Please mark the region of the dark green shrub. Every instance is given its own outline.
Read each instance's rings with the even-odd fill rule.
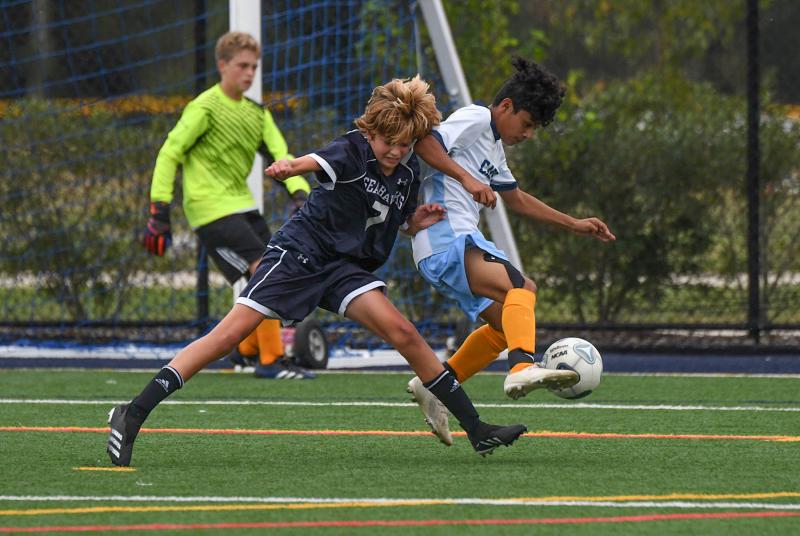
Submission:
[[[128,279],[146,262],[136,243],[143,223],[151,172],[156,152],[168,129],[163,116],[142,117],[122,116],[88,107],[35,99],[21,99],[10,104],[0,125],[0,142],[4,163],[0,182],[0,232],[4,238],[0,247],[0,272],[38,290],[62,309],[61,319],[77,321],[115,317],[125,300]]]
[[[564,107],[556,124],[539,134],[532,146],[512,152],[512,166],[522,186],[553,206],[578,217],[594,215],[604,218],[618,238],[616,243],[605,245],[587,238],[571,236],[530,222],[514,219],[524,265],[540,281],[550,300],[568,305],[572,320],[609,322],[637,318],[638,309],[658,303],[673,276],[747,271],[742,258],[725,258],[728,248],[709,258],[713,245],[730,240],[742,245],[742,212],[745,178],[746,107],[743,99],[723,96],[707,85],[687,82],[678,76],[645,75],[629,81],[614,83],[584,99],[580,106]],[[765,185],[785,176],[788,168],[796,170],[796,134],[793,154],[790,135],[779,136],[768,127],[764,136],[765,152],[773,166],[763,166]],[[735,218],[737,230],[731,235],[721,222],[720,217]]]

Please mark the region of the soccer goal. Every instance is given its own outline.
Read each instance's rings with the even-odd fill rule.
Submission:
[[[144,224],[151,174],[158,148],[190,98],[217,81],[213,52],[215,39],[230,28],[256,33],[262,47],[260,87],[251,96],[269,106],[294,155],[313,150],[349,128],[362,110],[374,85],[418,73],[431,82],[444,115],[470,99],[440,0],[219,1],[124,0],[111,3],[30,0],[2,4],[0,14],[5,44],[0,61],[5,74],[0,81],[0,142],[4,149],[0,201],[0,340],[5,346],[118,345],[126,358],[141,354],[141,345],[179,344],[207,330],[231,305],[231,290],[208,263],[180,209],[180,187],[173,205],[173,246],[164,258],[149,257],[138,241]],[[400,237],[390,262],[379,273],[387,281],[392,299],[437,349],[443,347],[462,314],[440,297],[415,273],[408,239]],[[334,349],[383,349],[382,342],[338,317],[320,313],[318,318],[326,327]],[[261,163],[256,163],[251,183],[274,232],[288,214],[288,200],[282,188],[261,179]],[[502,207],[490,216],[490,233],[517,259]]]

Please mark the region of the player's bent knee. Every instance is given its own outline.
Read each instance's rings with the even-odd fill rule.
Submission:
[[[421,337],[413,324],[409,320],[404,320],[391,328],[390,332],[387,334],[388,342],[396,348],[404,348],[418,341]]]
[[[216,346],[220,353],[228,353],[238,346],[238,344],[249,334],[243,333],[237,330],[226,330],[219,332],[215,338]]]

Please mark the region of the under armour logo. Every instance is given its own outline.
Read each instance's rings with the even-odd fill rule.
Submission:
[[[408,179],[406,178],[402,178],[402,177],[397,180],[397,185],[399,186],[403,186],[407,184],[408,183]]]
[[[155,381],[160,385],[161,385],[163,389],[167,392],[169,392],[169,381],[165,379],[159,378],[158,377]]]
[[[305,264],[307,263],[309,259],[301,253],[297,255],[297,259],[301,264]]]

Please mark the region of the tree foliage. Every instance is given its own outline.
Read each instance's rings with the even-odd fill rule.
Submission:
[[[499,83],[510,75],[509,68],[509,59],[513,53],[540,60],[544,56],[545,37],[539,30],[533,30],[527,35],[515,35],[510,31],[511,21],[520,13],[520,4],[518,0],[464,0],[456,2],[444,2],[445,7],[473,100],[490,102],[499,88]]]
[[[601,216],[618,236],[618,242],[604,245],[583,237],[563,236],[563,231],[544,231],[541,225],[527,220],[517,222],[522,232],[517,233],[526,267],[571,306],[579,321],[615,321],[630,313],[630,304],[657,301],[672,274],[703,273],[707,267],[704,260],[715,235],[712,211],[722,190],[733,188],[744,172],[744,132],[740,103],[733,98],[723,99],[708,86],[650,75],[634,80],[614,83],[581,102],[581,108],[567,106],[551,129],[542,132],[531,147],[513,153],[513,163],[520,186],[553,206],[578,217]],[[714,156],[720,154],[732,155],[724,160]]]
[[[649,303],[655,310],[674,277],[709,274],[740,285],[736,302],[743,302],[742,273],[746,272],[746,196],[745,2],[696,1],[580,0],[575,2],[535,1],[504,3],[495,10],[478,2],[447,2],[448,12],[465,72],[472,85],[476,79],[483,94],[490,95],[512,71],[508,59],[515,52],[546,64],[568,84],[568,96],[557,121],[535,141],[508,151],[513,171],[524,188],[559,209],[577,216],[598,215],[606,220],[619,237],[615,244],[600,245],[511,216],[525,267],[543,283],[543,292],[568,305],[576,321],[608,321],[636,319],[636,304]],[[787,109],[769,105],[772,93],[767,89],[762,98],[762,238],[765,288],[774,290],[783,276],[798,268],[798,181],[798,123],[787,119]],[[782,2],[761,1],[762,10],[781,4],[780,14],[798,11]],[[485,9],[487,17],[470,17],[467,9]],[[493,45],[475,33],[493,38]],[[775,77],[766,76],[767,88]]]

